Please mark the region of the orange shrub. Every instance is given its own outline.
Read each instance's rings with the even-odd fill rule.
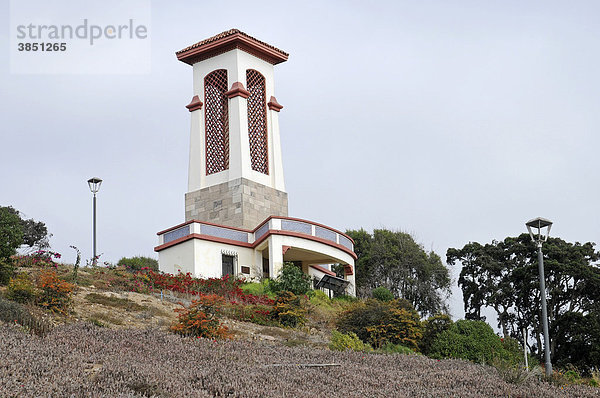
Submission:
[[[223,297],[213,294],[209,295],[200,295],[198,300],[193,300],[189,307],[180,308],[175,310],[178,314],[178,319],[170,328],[173,332],[187,336],[191,336],[215,339],[231,337],[227,327],[221,324],[220,320],[220,316],[221,309],[225,301]]]
[[[37,298],[37,304],[52,311],[65,314],[71,303],[72,295],[75,285],[67,282],[59,278],[54,270],[45,270],[40,275],[38,279],[37,286],[41,291]]]

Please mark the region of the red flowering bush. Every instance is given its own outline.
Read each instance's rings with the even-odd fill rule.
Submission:
[[[161,273],[157,273],[149,269],[146,274],[149,279],[148,283],[155,289],[164,289],[196,296],[204,294],[212,294],[221,296],[233,303],[273,305],[273,301],[266,296],[257,296],[245,293],[240,286],[245,282],[241,279],[237,279],[227,275],[221,278],[212,278],[202,279],[192,277],[190,273],[180,273],[176,275]]]
[[[275,326],[279,325],[278,321],[272,319],[272,314],[273,307],[261,304],[249,304],[229,303],[225,308],[228,317],[237,320],[255,323],[260,325]]]
[[[211,295],[200,295],[198,299],[193,301],[190,306],[174,310],[178,313],[178,321],[170,327],[171,331],[182,335],[203,338],[217,339],[230,337],[227,327],[221,324],[220,319],[220,312],[224,302],[224,298],[213,294]]]
[[[58,267],[58,263],[54,260],[60,259],[62,257],[59,253],[47,250],[38,250],[30,254],[21,256],[15,256],[14,259],[15,265],[19,267],[30,267],[34,266],[43,267],[52,267],[56,269]]]

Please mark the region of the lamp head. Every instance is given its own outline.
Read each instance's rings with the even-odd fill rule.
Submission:
[[[87,181],[91,191],[94,195],[99,191],[102,181],[103,180],[97,177],[92,177],[94,178],[91,178]]]
[[[538,247],[541,247],[542,243],[548,240],[551,227],[553,223],[549,220],[544,218],[538,217],[527,222],[526,224],[529,233],[533,241],[537,243]],[[547,228],[544,234],[543,230],[544,228]]]

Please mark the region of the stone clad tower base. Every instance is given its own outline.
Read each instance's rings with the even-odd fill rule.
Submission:
[[[253,229],[270,216],[288,216],[288,198],[287,193],[244,178],[240,178],[191,192],[185,194],[185,221],[198,220],[236,228]]]

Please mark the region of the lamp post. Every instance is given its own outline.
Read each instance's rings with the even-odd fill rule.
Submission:
[[[92,266],[96,266],[97,262],[96,247],[96,195],[100,188],[102,181],[99,177],[93,177],[87,181],[90,189],[93,194],[93,257]]]
[[[542,247],[543,242],[547,241],[552,224],[550,220],[542,218],[535,218],[526,223],[529,233],[533,241],[537,243],[538,253],[539,277],[542,312],[542,316],[545,351],[545,371],[546,377],[551,377],[552,373],[552,366],[550,356],[550,342],[548,328],[548,323],[545,282]],[[547,227],[546,234],[541,230]]]

